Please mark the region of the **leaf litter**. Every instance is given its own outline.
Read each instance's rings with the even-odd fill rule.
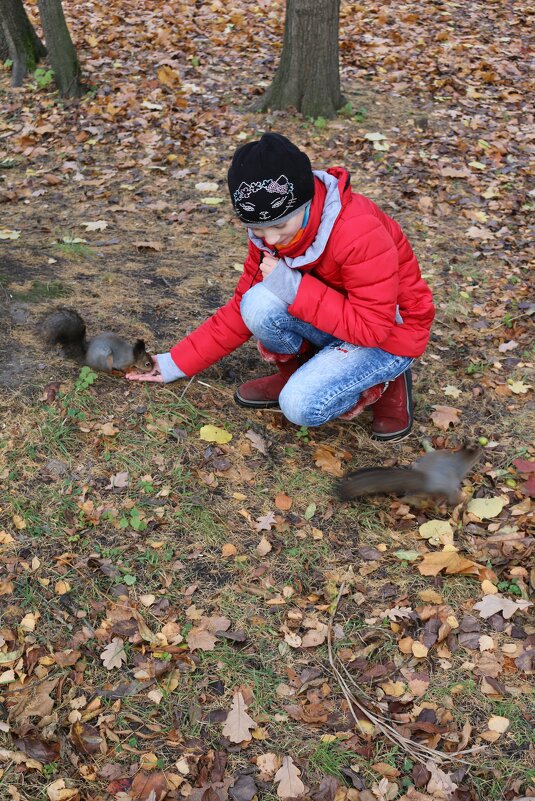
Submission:
[[[534,454],[525,435],[532,396],[532,310],[527,297],[524,214],[532,200],[526,190],[529,138],[523,119],[524,43],[510,36],[512,19],[526,36],[519,9],[478,3],[436,14],[418,3],[395,13],[368,5],[342,8],[344,89],[353,102],[368,85],[365,114],[301,128],[289,113],[261,121],[304,142],[319,167],[326,152],[351,169],[357,189],[392,206],[414,243],[439,304],[433,340],[417,371],[420,413],[424,396],[435,417],[418,416],[421,432],[434,448],[456,448],[465,440],[485,442],[487,461],[464,485],[470,505],[448,510],[390,498],[343,510],[331,499],[330,484],[351,463],[362,467],[384,459],[355,425],[296,433],[274,413],[249,417],[228,408],[232,387],[223,368],[155,402],[103,378],[80,394],[70,390],[77,378],[60,362],[57,380],[42,388],[43,408],[9,394],[10,424],[2,433],[9,462],[10,496],[0,504],[9,512],[1,530],[0,767],[12,797],[135,799],[183,798],[245,801],[256,793],[303,793],[314,801],[449,798],[458,801],[483,797],[494,780],[507,801],[531,794],[527,726],[535,650],[529,595],[535,585],[531,529]],[[16,262],[8,271],[9,293],[21,293],[36,276],[46,287],[64,250],[48,246],[45,230],[67,247],[95,248],[102,271],[64,257],[60,266],[73,302],[92,318],[106,329],[128,297],[132,329],[165,347],[223,301],[235,283],[236,231],[222,194],[227,149],[257,135],[259,116],[243,111],[243,99],[272,74],[273,52],[282,39],[282,5],[172,3],[137,14],[111,6],[112,28],[98,9],[68,8],[85,64],[102,77],[85,103],[83,118],[29,88],[7,93],[9,113],[0,144],[17,161],[0,190],[5,228]],[[239,743],[222,733],[238,694],[253,725]],[[351,695],[346,698],[326,657],[328,624],[342,584],[345,588],[329,639],[337,668]],[[411,463],[419,445],[414,440],[388,451],[394,462]],[[222,245],[207,269],[207,241],[215,220]],[[228,376],[249,369],[245,349],[228,360]],[[228,53],[241,64],[229,89]],[[179,281],[182,302],[178,331],[174,291]],[[103,39],[115,57],[100,60]],[[154,68],[154,53],[174,55]],[[46,299],[31,306],[39,314],[50,302]]]

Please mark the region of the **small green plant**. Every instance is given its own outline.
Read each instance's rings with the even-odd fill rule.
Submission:
[[[129,526],[136,531],[144,531],[147,527],[147,523],[141,517],[140,511],[134,506],[129,512],[120,519],[119,526],[123,529],[129,527]]]
[[[322,129],[326,128],[328,124],[327,120],[324,117],[320,116],[316,118],[315,118],[313,122],[314,126],[317,128]]]
[[[301,426],[299,430],[296,432],[296,436],[303,442],[308,444],[311,440],[311,436],[310,434],[307,426]]]
[[[85,390],[97,380],[98,376],[89,366],[82,367],[78,378],[75,384],[75,388],[77,392]]]
[[[485,372],[487,365],[483,362],[476,362],[469,364],[465,371],[468,375],[481,374]]]
[[[365,107],[361,106],[359,109],[355,110],[351,102],[348,102],[339,110],[339,114],[344,117],[349,118],[355,119],[355,121],[360,122],[364,121],[367,113]]]
[[[511,581],[505,580],[498,583],[497,586],[500,592],[507,592],[514,595],[520,596],[522,595],[522,591],[518,584],[516,579],[512,579]]]
[[[513,327],[513,317],[511,313],[510,312],[506,312],[503,317],[502,321],[505,326],[510,329]]]
[[[8,58],[3,63],[3,67],[6,71],[10,69],[12,69],[11,68],[13,64],[13,60]]]
[[[50,762],[52,763],[47,763],[43,765],[43,774],[45,777],[49,777],[56,773],[58,769],[58,763],[56,762]]]
[[[61,240],[54,243],[54,247],[59,250],[64,254],[68,256],[84,259],[89,259],[93,255],[93,251],[90,246],[87,245],[87,240],[76,236],[66,235]]]
[[[38,68],[33,72],[33,77],[36,83],[37,89],[40,90],[48,88],[54,79],[54,74],[52,69]]]

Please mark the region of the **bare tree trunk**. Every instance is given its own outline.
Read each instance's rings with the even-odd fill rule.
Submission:
[[[21,86],[26,75],[34,71],[37,63],[46,53],[46,49],[38,37],[27,15],[21,0],[0,0],[0,28],[9,58],[13,61],[12,74],[12,86]],[[0,58],[2,50],[2,37],[0,37]]]
[[[318,117],[332,117],[345,102],[340,87],[339,64],[339,0],[286,0],[286,15],[283,45],[280,63],[272,84],[258,104],[259,110],[265,111],[270,108],[280,109],[293,106],[305,116]]]
[[[80,79],[81,71],[76,52],[64,16],[61,0],[39,0],[39,10],[48,50],[50,63],[54,73],[54,78],[62,97],[80,97],[83,93],[83,88]]]
[[[6,40],[1,23],[0,24],[0,62],[4,62],[9,58],[9,54]]]

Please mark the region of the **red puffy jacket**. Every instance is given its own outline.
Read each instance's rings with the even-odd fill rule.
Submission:
[[[336,217],[325,242],[321,234],[328,189],[320,171],[316,173],[314,196],[307,225],[303,235],[295,245],[282,249],[277,255],[299,260],[299,269],[303,275],[294,301],[288,309],[292,315],[341,340],[367,347],[378,347],[397,356],[417,357],[425,351],[434,314],[431,291],[421,276],[417,260],[400,226],[367,198],[351,190],[349,172],[336,166],[325,173],[336,178]],[[188,377],[206,368],[244,343],[251,335],[240,315],[241,295],[263,278],[259,268],[261,249],[274,254],[268,246],[250,235],[248,255],[233,297],[195,330],[171,349],[171,358]],[[312,259],[304,265],[299,257],[310,253]]]

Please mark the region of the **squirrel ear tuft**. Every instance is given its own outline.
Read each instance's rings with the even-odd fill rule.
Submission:
[[[143,339],[137,339],[133,347],[133,353],[135,358],[142,355],[146,350],[145,343]]]

